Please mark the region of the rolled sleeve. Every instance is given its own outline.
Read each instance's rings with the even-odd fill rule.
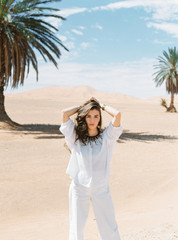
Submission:
[[[60,131],[65,137],[66,142],[69,148],[71,149],[74,144],[76,136],[74,122],[73,123],[72,119],[68,118],[70,119],[66,122],[61,124],[60,128],[59,129]]]
[[[115,127],[111,124],[113,123],[111,121],[110,123],[106,128],[104,131],[105,133],[105,135],[108,140],[112,140],[114,141],[118,140],[118,139],[121,135],[123,131],[123,127],[120,125],[119,127]]]

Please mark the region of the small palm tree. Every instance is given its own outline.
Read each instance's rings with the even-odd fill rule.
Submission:
[[[47,19],[51,18],[65,19],[57,14],[58,9],[49,7],[48,3],[57,2],[61,0],[0,0],[0,121],[13,123],[6,113],[4,105],[4,87],[6,87],[10,84],[13,89],[24,83],[25,75],[28,75],[31,64],[36,71],[37,81],[38,79],[38,63],[36,53],[37,51],[42,56],[45,61],[50,60],[57,68],[57,63],[55,58],[60,58],[61,53],[58,46],[68,50],[55,35],[55,32],[59,30],[53,26]]]
[[[174,94],[177,94],[178,92],[178,52],[176,49],[176,47],[172,48],[168,48],[168,53],[165,51],[163,51],[163,56],[164,57],[160,56],[158,58],[159,63],[155,65],[155,69],[159,69],[158,71],[153,74],[155,75],[154,80],[157,84],[155,85],[158,86],[162,85],[163,82],[166,81],[166,91],[169,93],[171,93],[171,100],[170,105],[168,108],[164,101],[160,104],[165,107],[166,107],[167,111],[170,112],[177,112],[177,111],[174,105]]]

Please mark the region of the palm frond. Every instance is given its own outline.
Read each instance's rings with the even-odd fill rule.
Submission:
[[[65,18],[59,15],[59,9],[51,7],[50,8],[48,3],[59,2],[60,0],[12,0],[0,0],[0,67],[1,77],[4,76],[6,87],[9,83],[9,79],[12,88],[24,83],[25,74],[27,77],[31,66],[35,69],[37,82],[38,80],[38,63],[35,51],[38,51],[45,61],[51,61],[56,67],[58,66],[56,58],[60,58],[61,54],[59,46],[68,51],[68,49],[64,46],[59,38],[54,34],[59,30],[51,24],[47,19],[50,18],[65,20]]]
[[[7,0],[6,3],[5,8],[4,6],[4,11],[6,14],[9,10],[9,9],[11,6],[15,1],[16,0]]]
[[[165,80],[166,82],[166,90],[169,92],[173,91],[176,93],[178,93],[178,78],[177,74],[178,60],[178,52],[176,49],[176,47],[172,48],[168,48],[168,52],[164,51],[163,52],[163,56],[159,56],[158,59],[157,57],[158,63],[154,65],[154,69],[157,70],[157,71],[153,73],[154,78],[152,79],[155,81],[156,85],[156,87],[162,85]]]

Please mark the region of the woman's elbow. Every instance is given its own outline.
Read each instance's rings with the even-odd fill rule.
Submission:
[[[118,111],[117,112],[115,115],[115,116],[117,119],[121,119],[121,113],[122,112]]]
[[[62,122],[66,122],[69,118],[68,113],[64,110],[62,110],[61,113]]]

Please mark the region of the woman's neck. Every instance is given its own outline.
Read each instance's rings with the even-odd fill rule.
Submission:
[[[91,136],[96,136],[98,133],[98,129],[88,129],[88,135]]]

